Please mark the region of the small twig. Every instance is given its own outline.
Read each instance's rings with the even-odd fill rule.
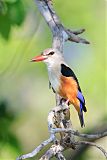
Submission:
[[[73,31],[69,29],[67,29],[68,31],[76,35],[81,34],[86,31],[84,30],[86,29],[81,29]]]
[[[33,157],[36,155],[38,154],[36,153],[38,153],[47,145],[52,142],[56,139],[54,135],[52,133],[50,137],[50,138],[41,143],[41,144],[30,153],[23,155],[17,158],[16,160],[21,160]]]
[[[74,135],[84,138],[91,139],[91,140],[94,139],[94,140],[97,139],[102,138],[106,136],[107,136],[107,131],[99,133],[93,134],[82,134],[77,131],[76,131]]]
[[[104,148],[103,148],[95,143],[91,142],[84,141],[80,141],[75,143],[77,145],[78,145],[82,144],[83,146],[83,144],[88,145],[89,145],[93,146],[97,148],[101,151],[102,151],[102,152],[106,158],[107,160],[107,153]]]
[[[107,136],[107,131],[99,133],[93,134],[84,134],[80,133],[77,131],[73,130],[70,128],[67,129],[63,128],[55,128],[54,130],[54,127],[51,131],[51,133],[56,134],[54,133],[65,132],[69,132],[74,135],[80,137],[90,139],[92,140],[93,138],[94,140],[97,139],[102,138],[106,136]]]
[[[75,32],[74,33],[71,30],[65,30],[67,33],[68,34],[68,40],[71,41],[78,43],[90,44],[90,42],[85,39],[84,39],[75,35],[77,35],[80,34],[82,32],[76,31],[76,34],[75,34]],[[79,33],[78,32],[79,32]],[[78,34],[77,33],[78,33]]]

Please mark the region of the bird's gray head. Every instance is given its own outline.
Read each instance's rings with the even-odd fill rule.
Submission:
[[[33,58],[32,61],[35,62],[42,61],[46,63],[48,65],[52,65],[54,63],[59,63],[59,60],[62,60],[63,58],[62,54],[57,50],[52,48],[47,48],[49,49],[44,50],[40,55]]]

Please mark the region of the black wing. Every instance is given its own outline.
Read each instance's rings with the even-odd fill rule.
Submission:
[[[75,74],[69,67],[64,64],[61,64],[61,72],[63,76],[69,77],[73,77],[74,79],[74,81],[75,79],[78,85],[78,89],[81,93],[81,88],[80,88],[78,80]]]
[[[78,91],[79,89],[77,97],[79,99],[82,106],[83,111],[86,112],[87,110],[85,106],[85,100],[83,95],[82,94],[81,88],[80,88],[78,80],[76,76],[72,70],[67,66],[65,64],[61,64],[61,72],[63,76],[69,77],[73,77],[74,79],[74,81],[75,79],[78,85]]]

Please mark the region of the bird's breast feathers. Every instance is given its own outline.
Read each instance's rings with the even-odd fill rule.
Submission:
[[[48,69],[49,80],[51,84],[51,85],[57,94],[60,86],[60,70],[55,68],[51,68],[53,69]]]

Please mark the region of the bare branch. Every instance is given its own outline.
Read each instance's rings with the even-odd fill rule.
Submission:
[[[102,138],[106,136],[107,136],[107,131],[99,133],[93,134],[82,134],[77,131],[73,134],[75,135],[83,138],[92,139],[90,140],[95,139],[93,140],[97,139]]]
[[[85,141],[79,141],[77,142],[73,139],[75,138],[69,135],[73,135],[78,136],[82,138],[85,138],[93,140],[101,138],[107,136],[107,130],[105,130],[105,132],[98,133],[94,134],[82,134],[77,131],[73,130],[74,129],[67,127],[69,128],[65,128],[62,126],[63,128],[55,128],[55,125],[57,125],[59,126],[62,121],[61,117],[57,117],[63,114],[60,113],[64,111],[65,111],[67,106],[68,105],[60,105],[58,106],[57,106],[52,110],[49,112],[48,119],[48,126],[50,134],[51,134],[49,139],[40,144],[35,150],[30,153],[24,155],[16,159],[19,160],[20,160],[33,157],[38,153],[47,145],[52,142],[54,143],[48,151],[42,156],[40,160],[47,160],[55,156],[60,159],[62,158],[62,160],[64,159],[65,160],[65,158],[62,154],[62,151],[66,150],[67,148],[71,148],[75,149],[75,147],[76,145],[85,144],[93,146],[95,146],[103,152],[106,157],[107,153],[103,148],[99,146],[94,143]],[[62,138],[60,142],[58,142],[55,136],[56,133],[61,133],[61,136]],[[64,133],[68,133],[67,135]],[[67,136],[67,140],[66,138]],[[68,140],[69,138],[69,142]],[[63,133],[65,134],[62,134]]]
[[[81,34],[86,31],[84,30],[86,29],[82,29],[73,31],[70,29],[68,29],[66,30],[76,35]]]
[[[93,146],[97,148],[103,153],[107,160],[107,152],[104,150],[106,149],[104,149],[100,146],[95,143],[91,142],[84,141],[83,141],[76,142],[76,145],[80,145],[80,144],[84,145],[82,144],[89,145]]]
[[[55,134],[55,133],[64,132],[69,132],[74,135],[80,137],[90,139],[92,140],[93,138],[94,140],[97,139],[102,138],[106,136],[107,136],[107,130],[104,132],[93,134],[86,134],[80,133],[77,131],[73,130],[70,128],[67,129],[63,128],[54,128],[56,129],[52,129],[51,132]]]
[[[33,157],[36,155],[38,154],[36,153],[38,153],[47,145],[55,140],[55,137],[52,133],[50,137],[50,138],[41,143],[41,144],[30,153],[23,155],[17,158],[17,160],[21,160]]]
[[[70,30],[63,26],[59,19],[59,18],[56,14],[56,13],[51,4],[50,1],[44,0],[35,0],[36,4],[37,5],[39,10],[43,16],[48,25],[52,32],[53,36],[53,48],[55,48],[59,50],[61,53],[63,50],[63,43],[67,40],[68,40],[78,43],[83,43],[88,44],[90,43],[86,40],[77,36],[77,35],[82,33],[86,30],[82,29],[80,30],[75,32],[74,30],[74,32]]]
[[[69,156],[69,160],[71,158],[73,160],[79,159],[78,158],[78,154],[80,156],[91,146],[87,145],[80,145],[75,151],[71,153],[72,154],[67,157],[68,158]],[[107,123],[105,122],[104,121],[101,125],[97,124],[97,125],[93,127],[95,128],[91,128],[89,132],[89,136],[91,132],[92,133],[95,135],[97,133],[102,133],[107,131]],[[96,142],[95,141],[100,139],[100,138],[103,138],[103,137],[99,137],[99,138],[99,139],[85,139],[92,142]]]
[[[80,37],[76,36],[77,35],[81,33],[83,33],[84,30],[80,30],[75,32],[70,31],[72,30],[67,29],[67,31],[65,28],[65,30],[68,35],[68,40],[71,41],[78,43],[90,44],[90,42]]]

